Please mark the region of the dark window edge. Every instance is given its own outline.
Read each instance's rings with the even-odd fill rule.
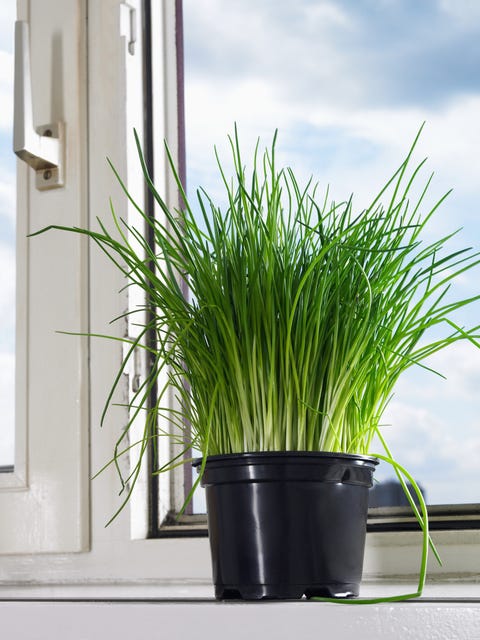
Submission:
[[[433,505],[428,507],[429,515],[429,527],[431,531],[459,531],[480,530],[480,504],[469,504],[467,505]],[[419,526],[412,512],[407,508],[389,507],[370,509],[367,525],[367,532],[393,532],[420,531]],[[157,538],[188,537],[208,537],[206,514],[186,515],[178,516],[170,514],[153,537]]]

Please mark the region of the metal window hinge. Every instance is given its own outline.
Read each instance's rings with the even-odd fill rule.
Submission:
[[[127,3],[122,3],[120,6],[120,35],[126,38],[127,48],[130,55],[135,55],[135,45],[137,41],[137,12],[136,8]]]

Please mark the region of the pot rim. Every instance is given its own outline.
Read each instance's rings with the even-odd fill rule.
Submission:
[[[248,461],[252,463],[259,462],[263,462],[265,458],[279,459],[287,457],[300,458],[298,459],[313,458],[340,459],[365,461],[375,465],[379,465],[379,459],[373,456],[362,454],[352,454],[341,452],[309,451],[259,451],[255,452],[248,452],[225,454],[218,454],[207,456],[207,463],[210,461],[215,462],[230,461],[235,462]],[[203,457],[197,457],[192,462],[192,466],[195,467],[202,465]]]

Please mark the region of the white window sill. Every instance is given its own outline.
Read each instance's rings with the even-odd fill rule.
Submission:
[[[211,585],[192,585],[172,588],[121,586],[113,588],[103,585],[83,589],[53,586],[48,588],[20,589],[0,592],[0,616],[5,637],[13,637],[17,640],[64,640],[80,640],[107,637],[123,640],[142,637],[175,639],[190,637],[216,639],[273,638],[280,640],[290,638],[331,637],[337,640],[364,640],[428,639],[471,640],[480,638],[480,602],[478,585],[450,585],[449,591],[458,595],[446,596],[446,589],[438,591],[444,596],[431,595],[438,589],[428,589],[431,593],[421,600],[391,604],[363,606],[351,606],[304,601],[251,603],[231,602],[218,602],[213,599]],[[383,586],[364,590],[364,595],[385,594],[387,589]]]
[[[53,601],[81,601],[184,602],[215,602],[212,583],[200,580],[164,581],[152,581],[133,583],[109,583],[91,582],[87,584],[72,584],[46,583],[34,585],[24,584],[0,584],[0,602],[17,600],[22,601],[46,600]],[[427,583],[421,598],[415,600],[415,602],[478,602],[480,606],[480,582],[464,581],[442,581]],[[376,598],[384,596],[392,596],[415,592],[418,585],[405,582],[381,581],[383,582],[362,582],[360,598]],[[288,604],[296,604],[290,600]]]

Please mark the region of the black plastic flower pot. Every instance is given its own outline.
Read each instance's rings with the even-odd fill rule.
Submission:
[[[296,599],[317,596],[346,598],[358,596],[362,573],[368,504],[368,494],[377,460],[368,456],[315,452],[269,452],[212,456],[207,459],[202,481],[205,488],[214,585],[216,599]],[[200,467],[201,461],[197,460],[194,465]]]

